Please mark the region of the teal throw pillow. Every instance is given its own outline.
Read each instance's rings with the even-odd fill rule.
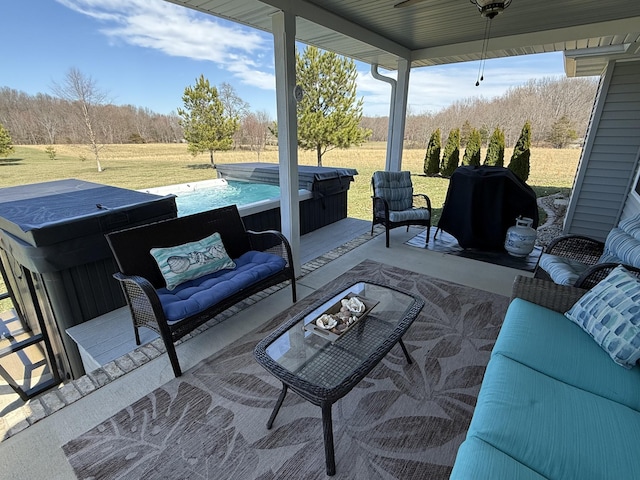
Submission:
[[[627,368],[633,367],[640,358],[640,280],[631,274],[621,266],[618,266],[605,278],[578,300],[568,312],[564,315],[585,330],[611,357],[615,362]]]
[[[219,233],[215,233],[201,240],[176,246],[163,248],[154,248],[149,251],[156,261],[165,280],[167,290],[173,290],[177,285],[224,269],[234,269],[236,265],[226,252]]]

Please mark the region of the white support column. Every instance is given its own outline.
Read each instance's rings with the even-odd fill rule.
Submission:
[[[300,273],[300,234],[298,165],[297,144],[297,119],[296,104],[293,93],[296,75],[295,68],[295,47],[296,19],[294,13],[283,11],[279,11],[272,16],[272,26],[274,41],[278,135],[279,161],[279,178],[281,193],[280,199],[282,232],[289,241],[292,249],[294,268],[297,277]]]
[[[386,166],[386,170],[391,171],[400,171],[402,164],[402,157],[406,116],[408,92],[410,68],[410,62],[405,59],[398,59],[398,73],[397,82],[395,90],[395,97],[393,101],[393,111],[390,120],[392,126],[391,151],[387,158]]]

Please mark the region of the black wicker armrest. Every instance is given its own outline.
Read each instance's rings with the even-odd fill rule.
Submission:
[[[574,286],[579,288],[588,289],[592,288],[602,280],[608,276],[610,272],[620,264],[616,263],[601,263],[592,266],[588,269],[579,277]],[[632,266],[623,264],[622,266],[635,276],[640,278],[640,269]]]
[[[377,216],[382,216],[387,219],[389,215],[389,206],[387,201],[383,197],[372,196],[373,204],[373,210]]]
[[[430,213],[432,209],[431,205],[431,201],[429,197],[425,194],[414,194],[413,197],[414,201],[413,202],[413,206],[416,208],[427,208]]]
[[[570,309],[586,292],[587,290],[580,288],[556,284],[552,282],[537,278],[526,277],[520,275],[515,278],[512,290],[511,300],[518,298],[532,302],[558,312],[563,313]]]
[[[124,293],[127,298],[127,302],[135,326],[139,327],[143,326],[160,333],[161,329],[160,324],[163,320],[166,326],[166,320],[163,309],[156,290],[148,280],[140,276],[132,275],[125,275],[120,272],[116,272],[112,276],[120,282]]]
[[[568,258],[579,261],[588,265],[593,265],[598,262],[604,250],[604,243],[585,236],[575,235],[566,235],[555,239],[545,248],[545,253]]]
[[[247,230],[250,242],[252,246],[257,245],[266,246],[266,248],[258,248],[261,250],[270,253],[278,255],[285,259],[289,267],[293,266],[292,253],[290,244],[285,236],[281,232],[274,230],[257,231]]]

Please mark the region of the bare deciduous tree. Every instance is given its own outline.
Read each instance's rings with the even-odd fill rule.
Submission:
[[[241,128],[242,140],[243,144],[248,145],[251,150],[256,153],[259,161],[261,152],[265,150],[269,133],[269,126],[273,123],[267,111],[259,111],[255,113],[250,113],[245,116],[242,122]]]
[[[53,93],[59,97],[70,102],[75,107],[76,111],[80,116],[84,124],[87,142],[96,161],[98,173],[102,171],[100,159],[100,152],[104,145],[98,142],[98,123],[97,109],[106,103],[107,93],[99,89],[97,83],[92,77],[84,75],[78,68],[70,68],[67,73],[62,83],[54,83],[52,87]]]

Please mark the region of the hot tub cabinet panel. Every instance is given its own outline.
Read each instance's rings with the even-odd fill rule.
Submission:
[[[118,284],[112,277],[117,268],[104,235],[115,230],[175,217],[177,213],[174,196],[162,197],[120,188],[71,179],[0,189],[0,247],[5,253],[0,257],[7,272],[26,322],[30,328],[36,328],[38,314],[43,317],[62,378],[79,377],[84,371],[77,347],[64,331],[68,328],[124,306],[126,302]]]

